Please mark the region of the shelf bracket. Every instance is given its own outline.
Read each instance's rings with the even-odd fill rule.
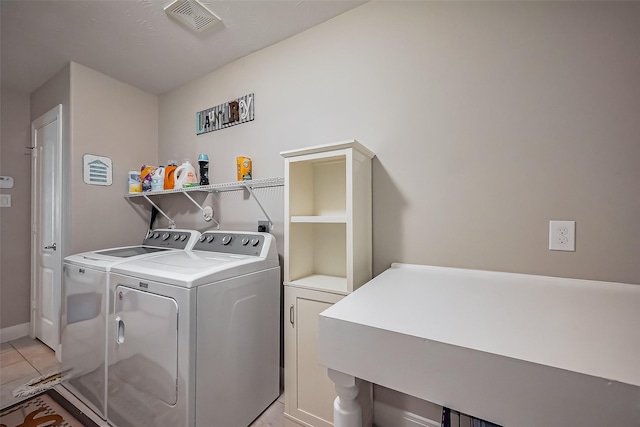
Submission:
[[[273,230],[273,223],[271,219],[255,194],[251,185],[249,184],[245,184],[245,187],[249,192],[258,205],[262,212],[267,219],[269,223],[269,230]]]
[[[143,197],[165,217],[169,222],[169,227],[167,228],[172,229],[176,227],[175,222],[160,209],[147,195],[143,194]]]
[[[213,210],[211,206],[202,206],[193,199],[187,192],[183,192],[183,193],[195,206],[199,208],[203,215],[204,220],[208,222],[213,221],[216,225],[216,229],[219,229],[220,227],[219,223],[213,218]]]

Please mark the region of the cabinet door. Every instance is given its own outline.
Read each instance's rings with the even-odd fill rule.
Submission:
[[[289,286],[285,286],[285,415],[301,424],[316,427],[329,427],[333,425],[333,402],[336,396],[334,384],[328,377],[326,368],[318,363],[318,315],[345,296]]]

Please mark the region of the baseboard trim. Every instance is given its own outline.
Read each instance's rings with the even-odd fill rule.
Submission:
[[[421,416],[396,407],[394,407],[385,403],[374,401],[374,411],[373,422],[376,427],[441,427],[441,422],[428,419]]]
[[[0,329],[0,343],[2,343],[24,337],[24,336],[28,336],[29,332],[30,323],[25,323],[16,325]]]

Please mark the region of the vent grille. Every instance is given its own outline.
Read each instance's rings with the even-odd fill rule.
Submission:
[[[165,11],[169,16],[174,18],[196,32],[201,32],[221,21],[218,17],[196,0],[177,0],[165,8]]]

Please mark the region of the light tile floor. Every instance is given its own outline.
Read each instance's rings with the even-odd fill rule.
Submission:
[[[40,376],[49,374],[59,369],[60,365],[51,349],[39,341],[28,337],[24,337],[16,340],[0,344],[0,410],[21,400],[12,397],[12,390]],[[282,427],[284,423],[284,407],[283,394],[257,418],[249,427]],[[90,410],[72,395],[66,393],[62,390],[64,397],[85,413]],[[100,422],[96,419],[100,425],[106,425]]]
[[[0,408],[3,408],[21,400],[13,397],[11,392],[16,388],[25,384],[31,380],[40,376],[49,374],[59,369],[60,365],[55,357],[55,353],[48,347],[37,340],[28,337],[24,337],[19,339],[0,344]]]

